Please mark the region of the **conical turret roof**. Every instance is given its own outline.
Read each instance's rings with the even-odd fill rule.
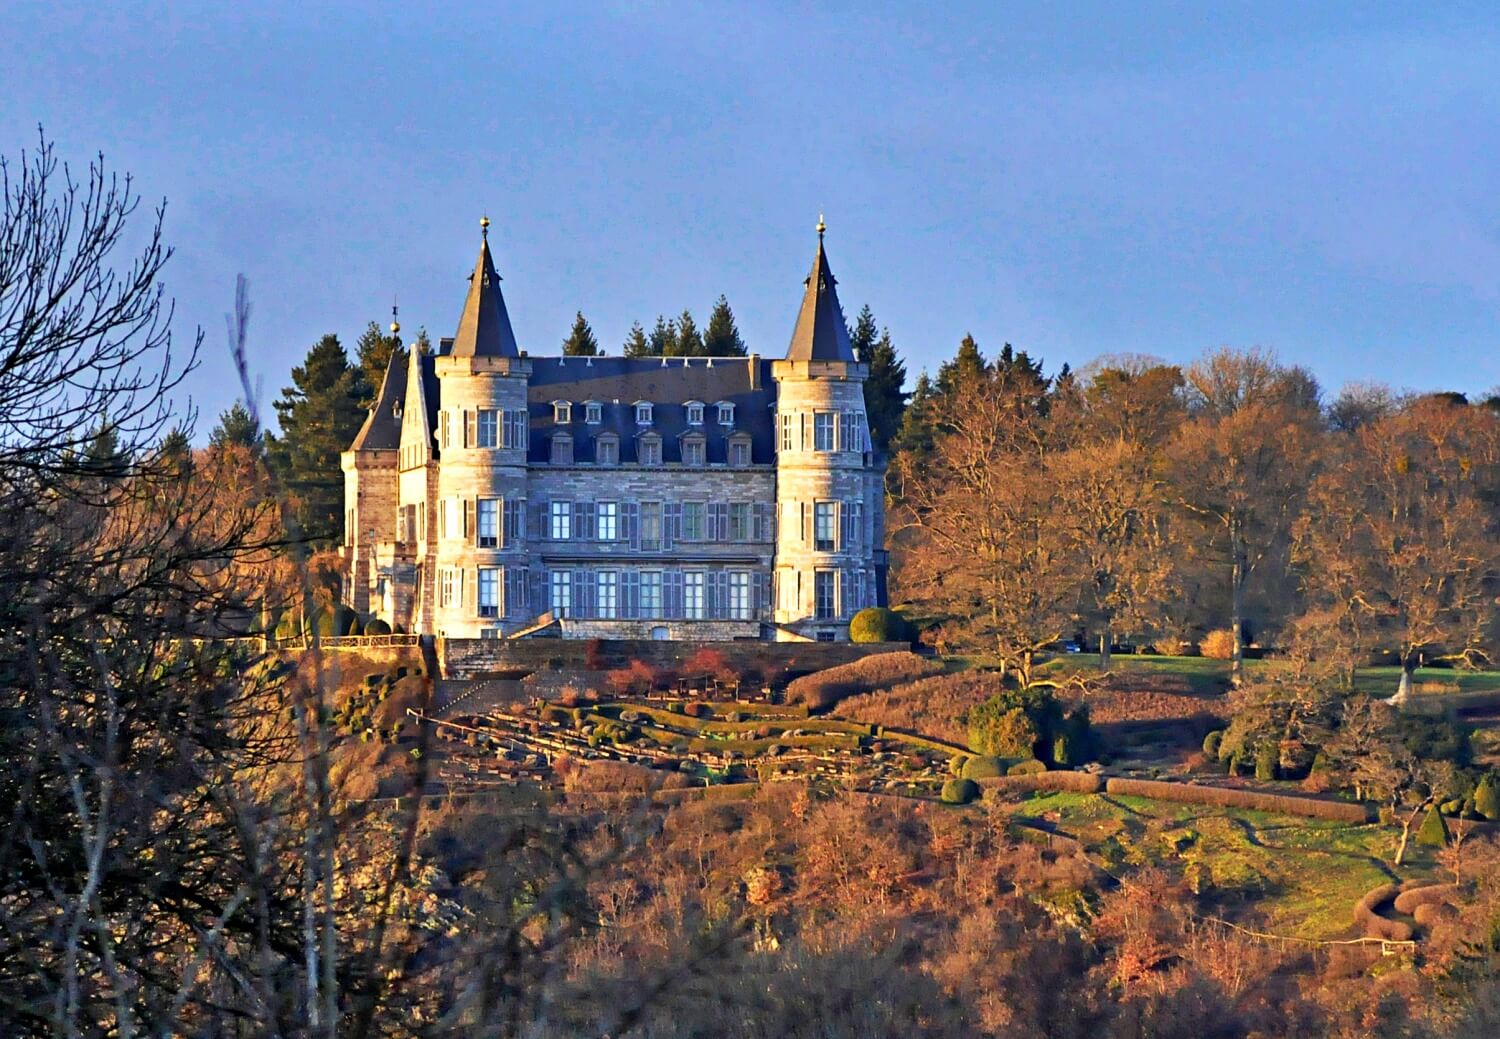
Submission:
[[[496,271],[488,245],[486,231],[469,287],[458,329],[449,352],[454,357],[518,357],[519,351],[500,287],[500,277]]]
[[[823,243],[824,226],[821,219],[818,226],[819,240],[812,270],[805,282],[805,291],[786,359],[854,362],[855,358],[836,291],[836,281],[827,260]]]

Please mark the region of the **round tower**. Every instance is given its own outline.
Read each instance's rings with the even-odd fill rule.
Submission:
[[[825,225],[819,218],[817,251],[786,358],[771,365],[776,384],[777,520],[773,605],[775,623],[792,637],[841,640],[848,638],[848,619],[860,609],[876,603],[875,536],[878,524],[871,498],[872,481],[880,479],[871,451],[863,390],[869,367],[852,349],[823,244]]]

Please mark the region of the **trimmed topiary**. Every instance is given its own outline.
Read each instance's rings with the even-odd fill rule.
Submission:
[[[1047,772],[1045,764],[1039,760],[1032,759],[1014,763],[1007,769],[1006,776],[1032,775]]]
[[[1276,779],[1279,759],[1279,750],[1276,744],[1268,741],[1263,743],[1256,749],[1255,760],[1255,779],[1262,781],[1272,781]]]
[[[949,759],[948,767],[949,773],[956,777],[961,777],[965,765],[969,759],[968,755],[956,754]]]
[[[1210,759],[1217,759],[1223,736],[1222,730],[1216,730],[1208,733],[1204,738],[1202,746],[1203,753]]]
[[[850,641],[856,643],[911,642],[917,638],[915,627],[898,613],[885,607],[870,607],[857,612],[851,620],[849,629]]]
[[[960,773],[961,778],[971,780],[999,777],[1005,775],[1006,763],[1002,758],[985,755],[976,755],[965,760]]]
[[[1442,814],[1436,805],[1432,805],[1429,809],[1416,835],[1417,843],[1432,847],[1446,847],[1449,842],[1449,832]]]
[[[973,801],[978,795],[978,787],[971,779],[950,779],[944,783],[941,793],[941,799],[945,804],[964,805]]]
[[[364,633],[370,636],[383,635],[390,635],[392,630],[388,622],[379,618],[372,618],[365,626]]]
[[[1474,809],[1487,820],[1494,821],[1500,821],[1500,782],[1494,772],[1486,774],[1481,780],[1474,794]]]

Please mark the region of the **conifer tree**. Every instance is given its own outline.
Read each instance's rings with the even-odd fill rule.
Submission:
[[[364,420],[364,381],[359,369],[351,365],[347,353],[335,334],[327,334],[312,347],[302,365],[292,369],[293,386],[284,388],[280,399],[274,402],[282,434],[266,436],[268,460],[293,497],[298,537],[312,545],[328,544],[339,536],[343,506],[343,479],[339,455],[348,447]]]
[[[895,443],[896,448],[918,457],[924,456],[932,450],[935,430],[936,393],[929,375],[924,371],[919,374],[909,403],[904,412]]]
[[[663,315],[659,315],[648,339],[647,356],[677,356],[677,345],[678,335],[675,323],[667,320]]]
[[[676,347],[670,356],[703,356],[705,352],[703,339],[689,310],[684,309],[676,323],[677,330]]]
[[[873,444],[882,453],[888,452],[900,429],[909,394],[903,390],[906,373],[904,364],[897,355],[888,328],[879,332],[870,306],[865,305],[861,310],[854,325],[849,331],[851,345],[859,358],[869,366],[869,373],[864,388],[867,415]]]
[[[650,347],[643,327],[638,321],[633,323],[623,345],[623,353],[625,357],[642,357],[650,355]]]
[[[264,449],[263,435],[256,421],[246,406],[241,401],[237,401],[220,415],[218,423],[210,434],[210,446],[221,447],[232,444],[245,447],[258,457]]]
[[[975,384],[985,377],[989,366],[972,335],[966,333],[959,346],[956,356],[939,367],[935,385],[937,396],[952,397],[961,386]]]
[[[400,345],[400,337],[394,333],[388,333],[372,320],[356,342],[356,355],[365,406],[369,407],[378,393],[393,355]]]
[[[720,295],[713,308],[703,337],[704,351],[709,356],[746,356],[747,349],[741,337],[732,311],[725,295]]]
[[[562,352],[564,356],[602,356],[603,352],[591,327],[581,311],[577,311],[570,335],[562,342]]]

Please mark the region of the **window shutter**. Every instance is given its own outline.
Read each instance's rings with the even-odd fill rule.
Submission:
[[[752,540],[759,542],[767,541],[767,503],[757,501],[752,508]]]
[[[683,573],[679,570],[666,570],[663,575],[663,617],[673,619],[681,618],[684,612],[683,593]]]
[[[634,570],[626,570],[621,573],[621,591],[620,614],[623,619],[636,619],[639,612],[639,572]]]
[[[464,424],[464,448],[476,447],[477,441],[475,430],[476,424],[476,412],[472,410],[466,410],[462,412]]]
[[[806,502],[798,501],[797,506],[799,513],[801,529],[801,540],[804,545],[813,543],[811,527],[812,517]]]
[[[621,527],[620,532],[621,540],[628,542],[632,551],[639,551],[639,504],[633,501],[620,503],[620,519]]]
[[[663,548],[669,548],[677,541],[681,539],[682,531],[682,505],[678,503],[666,503],[663,508]]]
[[[573,594],[574,616],[583,619],[593,618],[595,614],[594,604],[595,596],[595,575],[592,569],[579,569],[574,571],[573,582]]]
[[[713,571],[709,571],[704,574],[703,586],[704,590],[704,602],[703,617],[711,619],[719,618],[719,590],[718,579],[721,573]]]
[[[464,499],[464,527],[463,536],[477,544],[476,499]]]
[[[754,598],[751,604],[752,616],[761,617],[764,611],[770,604],[770,574],[765,571],[756,570],[753,576],[753,594]]]
[[[596,537],[595,526],[595,502],[576,502],[574,506],[575,538],[583,540],[592,540]]]

